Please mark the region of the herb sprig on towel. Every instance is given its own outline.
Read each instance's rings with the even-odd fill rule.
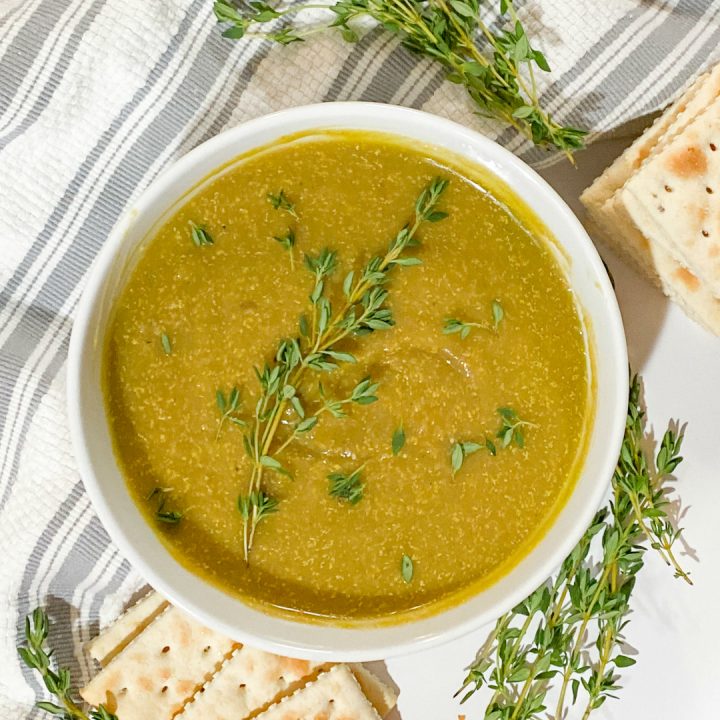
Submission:
[[[85,712],[75,697],[71,685],[70,671],[65,668],[53,668],[52,651],[47,650],[46,641],[51,627],[46,613],[41,608],[37,608],[25,619],[25,635],[26,645],[18,648],[18,653],[25,664],[39,673],[48,691],[55,697],[55,701],[40,701],[36,703],[37,707],[64,720],[119,720],[102,705]]]
[[[549,72],[550,67],[544,55],[531,44],[511,0],[500,0],[494,18],[480,10],[482,0],[337,0],[331,3],[270,4],[261,0],[242,2],[234,0],[216,0],[214,7],[216,17],[226,28],[223,33],[225,37],[237,39],[247,36],[267,39],[284,45],[305,40],[312,35],[333,28],[338,29],[347,42],[358,42],[358,21],[370,17],[386,31],[398,37],[405,48],[443,65],[448,80],[463,86],[478,109],[478,114],[500,120],[541,146],[556,147],[571,157],[574,150],[582,147],[585,131],[560,125],[541,107],[536,79],[536,71]],[[324,24],[307,24],[300,18],[306,10],[328,9],[328,18]],[[495,30],[493,20],[500,20],[504,29]]]
[[[631,383],[624,440],[612,483],[612,501],[597,513],[590,527],[561,566],[559,572],[499,620],[476,657],[458,694],[464,693],[463,702],[483,687],[491,691],[484,720],[539,720],[547,717],[564,718],[574,705],[579,712],[576,716],[585,720],[619,689],[620,670],[636,662],[623,652],[624,634],[630,610],[630,597],[647,552],[653,548],[677,576],[692,584],[688,574],[678,563],[673,549],[681,533],[668,518],[665,481],[679,465],[682,436],[670,429],[664,435],[654,462],[646,456],[645,416],[640,404],[640,382],[636,376]]]

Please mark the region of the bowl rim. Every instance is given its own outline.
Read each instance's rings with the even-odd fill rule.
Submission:
[[[478,132],[453,121],[422,111],[398,106],[365,102],[335,102],[298,106],[262,116],[224,131],[199,145],[164,170],[121,215],[89,270],[73,325],[67,363],[67,402],[70,434],[78,468],[92,505],[114,543],[144,579],[173,603],[203,623],[238,640],[267,651],[325,661],[364,661],[382,659],[424,650],[454,640],[482,627],[522,600],[554,572],[579,539],[606,495],[624,434],[629,378],[626,340],[619,308],[606,268],[581,223],[558,194],[544,179],[514,154]],[[428,136],[434,133],[438,139],[425,142],[463,156],[505,180],[499,168],[529,182],[554,214],[577,236],[604,301],[604,317],[613,350],[612,357],[596,357],[596,364],[607,365],[615,383],[611,390],[612,426],[604,437],[607,448],[601,466],[592,472],[598,478],[573,521],[573,530],[556,542],[556,547],[538,562],[535,570],[505,593],[503,603],[495,602],[495,611],[476,612],[438,629],[432,618],[452,617],[452,610],[468,605],[484,591],[430,617],[393,625],[351,627],[323,626],[282,619],[257,610],[234,598],[241,622],[218,616],[144,559],[143,549],[116,515],[93,468],[86,438],[92,430],[84,419],[80,399],[87,365],[86,346],[91,341],[93,312],[103,293],[114,263],[134,222],[205,158],[227,148],[225,163],[266,142],[233,151],[237,143],[261,131],[277,130],[276,139],[306,128],[366,129],[362,121],[423,125]],[[576,485],[548,529],[516,567],[522,566],[543,544],[575,494],[586,469],[584,464]],[[275,627],[272,634],[254,632],[253,621],[259,621],[258,614],[268,621],[261,624]],[[464,149],[450,148],[440,139],[451,136],[464,143]],[[306,642],[295,637],[298,633],[289,631],[289,625],[306,628]],[[178,195],[164,201],[165,212],[179,200]],[[470,155],[471,147],[483,153],[483,162]],[[377,128],[381,132],[403,136],[398,130]],[[197,576],[192,576],[207,589],[213,587]],[[410,629],[407,633],[397,632],[398,628]],[[597,430],[591,428],[589,442]]]

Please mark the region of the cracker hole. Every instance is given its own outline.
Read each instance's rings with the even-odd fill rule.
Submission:
[[[204,654],[208,653],[211,649],[211,648],[210,644],[203,649],[203,654]]]
[[[240,691],[241,690],[244,690],[246,688],[246,684],[245,683],[241,683],[239,686]]]
[[[705,237],[709,237],[709,232],[705,230],[702,230],[702,235]]]
[[[711,150],[711,151],[715,152],[717,149],[717,148],[716,144],[712,143],[710,143],[709,146]]]
[[[670,193],[674,190],[669,185],[665,185],[664,188],[664,190],[668,193]]]
[[[714,192],[712,188],[708,186],[708,187],[704,188],[706,189],[706,193],[711,194]]]
[[[119,694],[124,695],[127,693],[127,689],[128,688],[124,687],[120,689]]]
[[[164,655],[165,654],[170,651],[170,646],[167,646],[167,645],[163,647],[161,651]]]
[[[658,209],[660,213],[664,213],[665,211],[665,210],[664,206],[659,206]]]
[[[163,693],[167,692],[168,688],[168,686],[166,685],[161,688],[161,693]]]

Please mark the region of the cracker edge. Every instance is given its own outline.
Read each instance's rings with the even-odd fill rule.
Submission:
[[[687,278],[688,283],[681,280],[683,270],[688,273],[675,259],[659,247],[652,247],[648,241],[636,226],[618,222],[616,217],[608,214],[606,208],[588,207],[588,229],[591,235],[595,235],[649,280],[669,298],[677,304],[689,318],[714,335],[720,336],[720,301],[701,285],[693,292],[689,287],[693,278]]]
[[[713,100],[714,96],[712,89],[706,102],[703,92],[712,87],[715,82],[720,89],[720,63],[710,71],[701,74],[676,101],[671,104],[645,131],[642,135],[631,144],[581,195],[582,204],[590,203],[600,205],[610,199],[645,162],[679,134],[695,117],[703,112]],[[699,98],[698,112],[693,115],[688,115],[689,107]]]
[[[383,720],[377,710],[363,692],[361,687],[354,673],[348,665],[344,664],[339,664],[333,666],[325,672],[320,674],[315,680],[307,684],[300,689],[272,705],[259,714],[252,716],[254,720],[263,720],[284,717],[276,714],[282,711],[284,705],[295,699],[331,673],[342,674],[344,682],[349,683],[353,689],[358,691],[360,696],[365,700],[366,706],[362,709],[368,711],[369,716],[374,716],[372,720]]]
[[[684,128],[682,133],[673,138],[646,164],[636,173],[632,175],[607,204],[612,203],[618,215],[628,218],[650,242],[652,247],[660,248],[694,276],[700,279],[706,291],[714,297],[720,297],[720,270],[717,262],[707,264],[707,251],[709,246],[718,247],[716,239],[705,241],[700,236],[702,224],[686,216],[694,214],[689,209],[704,206],[704,201],[715,205],[716,211],[720,203],[714,195],[708,198],[703,191],[705,180],[697,177],[685,178],[686,182],[672,197],[678,196],[682,204],[682,212],[669,213],[664,223],[648,202],[653,187],[663,175],[663,167],[669,157],[695,145],[706,146],[709,129],[720,122],[720,86],[714,100]],[[678,233],[684,233],[689,227],[693,227],[698,238],[704,242],[693,245],[677,239]],[[712,154],[706,148],[702,151],[708,156]],[[705,250],[700,253],[699,246]],[[674,183],[669,177],[667,182]]]
[[[349,666],[364,693],[377,712],[382,718],[386,717],[397,704],[398,694],[392,687],[380,679],[373,671],[366,667],[361,663],[350,663]]]
[[[120,662],[124,653],[136,649],[145,640],[143,631],[131,640],[127,644],[107,666],[103,668],[83,687],[78,691],[81,698],[93,706],[107,701],[96,696],[98,682],[103,675],[107,675],[116,670],[116,663]],[[226,660],[240,645],[219,633],[214,633],[222,639],[231,643],[231,650],[223,654],[221,660],[215,664],[214,668],[204,676],[194,681],[194,689],[183,699],[179,709],[172,711],[173,717],[180,713],[187,703],[191,700],[198,690],[216,674]],[[149,623],[145,630],[168,613],[174,610],[192,622],[203,628],[209,629],[180,608],[168,603],[163,610]],[[106,697],[108,693],[107,687],[104,693]]]
[[[169,602],[152,589],[131,605],[117,618],[94,638],[85,645],[86,649],[91,657],[104,667],[116,656],[134,639],[142,633],[168,606]],[[140,612],[146,604],[150,607],[150,602],[157,599],[160,604],[144,612]],[[139,613],[138,619],[133,620],[131,616],[135,613]]]

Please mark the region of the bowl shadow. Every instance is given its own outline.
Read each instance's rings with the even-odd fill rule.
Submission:
[[[588,232],[611,275],[624,323],[631,367],[634,372],[640,372],[651,353],[664,324],[670,301],[644,277],[623,261],[612,251],[594,237],[589,227]],[[558,192],[580,220],[587,227],[586,214],[579,197],[583,190],[632,143],[653,118],[646,118],[644,122],[633,121],[610,134],[597,140],[587,148],[576,155],[576,168],[563,161],[538,170],[544,178]]]

